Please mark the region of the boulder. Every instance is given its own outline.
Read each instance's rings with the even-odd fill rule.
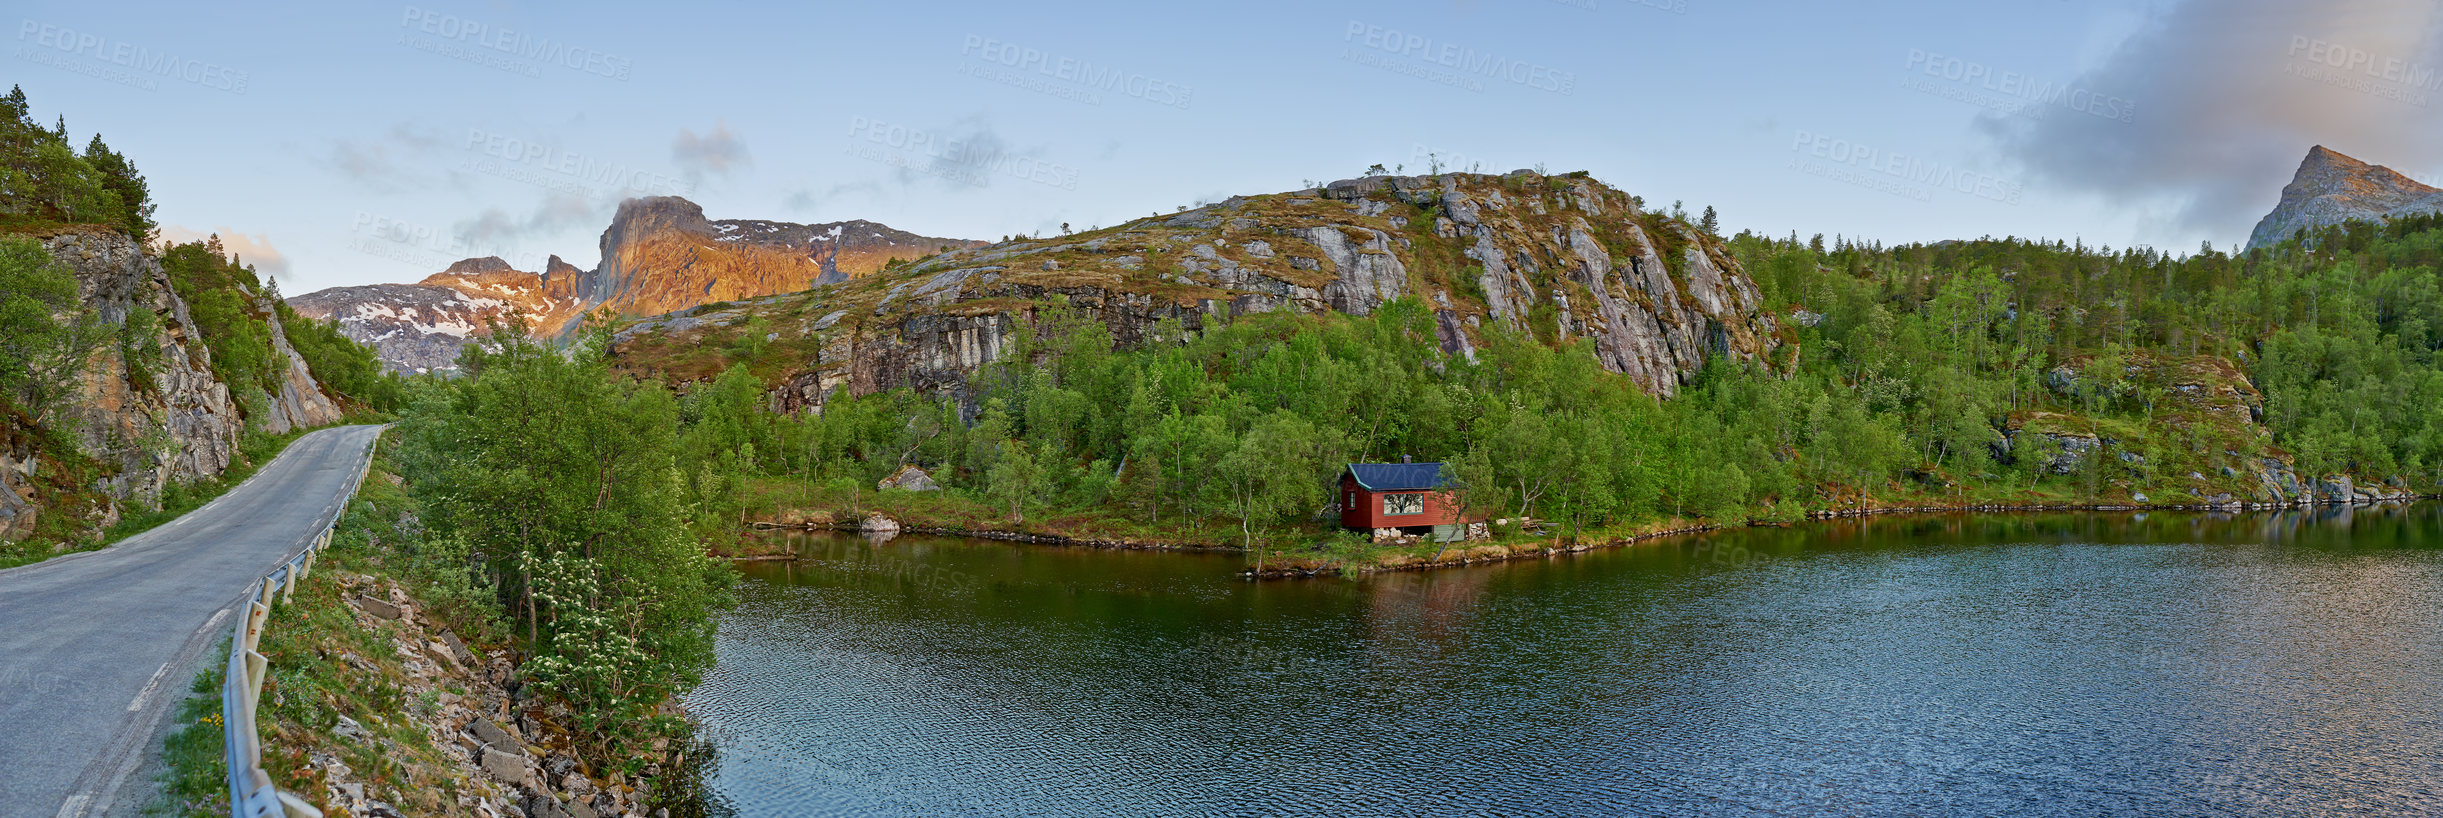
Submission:
[[[507,752],[489,747],[480,750],[480,766],[487,774],[504,783],[514,785],[521,785],[529,778],[523,753]]]
[[[2315,494],[2319,502],[2329,504],[2348,504],[2356,501],[2356,490],[2352,480],[2348,475],[2333,475],[2324,478],[2317,483]]]
[[[399,620],[403,614],[399,607],[387,601],[369,596],[360,596],[357,601],[359,608],[370,615],[386,620]]]
[[[476,658],[472,652],[454,632],[444,631],[441,635],[440,640],[448,649],[453,657],[463,666],[473,667],[476,663]]]
[[[937,491],[941,488],[924,469],[911,465],[907,465],[877,483],[878,490],[899,489],[909,491]]]
[[[555,799],[546,795],[533,795],[524,800],[521,807],[530,818],[571,818],[570,813]]]
[[[876,513],[868,516],[860,523],[860,530],[865,532],[892,533],[898,532],[901,528],[898,522],[886,516]]]
[[[487,718],[478,718],[468,725],[468,731],[482,744],[489,747],[497,747],[509,750],[516,750],[523,745],[505,730]]]

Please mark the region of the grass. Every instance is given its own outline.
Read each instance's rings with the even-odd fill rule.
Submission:
[[[146,806],[145,814],[204,817],[229,815],[229,804],[220,691],[226,662],[213,661],[193,681],[189,689],[193,695],[180,702],[177,712],[178,725],[165,740],[161,800]],[[210,656],[225,657],[229,646],[225,639]]]

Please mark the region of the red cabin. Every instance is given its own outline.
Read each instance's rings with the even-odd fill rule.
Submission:
[[[1348,463],[1339,480],[1339,501],[1343,526],[1352,529],[1415,529],[1466,524],[1457,498],[1449,491],[1442,462],[1428,463]]]

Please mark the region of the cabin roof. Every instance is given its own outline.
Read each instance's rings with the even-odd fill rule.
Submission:
[[[1442,472],[1443,462],[1423,463],[1349,463],[1345,469],[1361,487],[1371,491],[1396,491],[1436,489],[1444,486]]]

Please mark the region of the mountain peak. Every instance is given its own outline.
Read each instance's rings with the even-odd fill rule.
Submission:
[[[445,274],[480,275],[486,273],[506,271],[514,271],[513,267],[497,255],[477,258],[467,258],[454,263],[444,270]]]
[[[2370,164],[2318,144],[2310,149],[2289,184],[2283,189],[2280,203],[2254,227],[2248,245],[2252,248],[2274,245],[2304,230],[2313,230],[2354,220],[2379,220],[2406,213],[2443,211],[2443,190],[2418,182],[2387,167]]]

